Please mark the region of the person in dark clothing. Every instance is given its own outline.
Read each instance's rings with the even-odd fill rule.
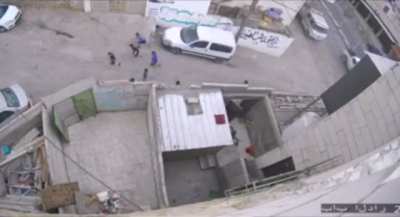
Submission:
[[[151,61],[150,65],[153,66],[157,65],[158,63],[158,57],[156,51],[152,51],[151,54]]]
[[[116,59],[115,55],[111,52],[109,52],[107,53],[110,59],[110,63],[111,65],[115,65]]]
[[[145,68],[143,74],[143,81],[146,81],[148,76],[148,70],[149,69]]]
[[[133,57],[138,57],[139,55],[139,48],[133,45],[134,44],[129,44],[130,48],[131,47],[133,55],[135,56]]]

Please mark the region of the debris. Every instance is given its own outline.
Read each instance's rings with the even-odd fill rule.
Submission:
[[[96,196],[97,200],[103,204],[103,208],[102,212],[107,214],[118,213],[118,212],[120,208],[120,198],[119,194],[116,193],[111,191],[104,191],[96,194]]]
[[[41,191],[40,197],[41,197],[43,209],[48,210],[53,208],[57,208],[69,205],[75,204],[75,195],[74,197],[75,192],[79,191],[79,186],[77,182],[72,182],[74,183],[69,183],[53,185]]]
[[[74,38],[74,36],[69,33],[57,30],[52,30],[57,34],[55,35],[60,35],[65,36],[69,38]]]
[[[3,144],[1,147],[1,152],[3,156],[6,156],[10,154],[12,150],[12,149],[9,145]]]
[[[0,197],[0,209],[5,209],[17,211],[22,212],[35,213],[39,212],[39,207],[40,199],[39,197],[31,196],[22,196],[8,195],[4,197]]]
[[[8,155],[7,156],[1,163],[0,161],[0,167],[7,164],[12,161],[25,155],[28,153],[33,152],[33,151],[44,143],[43,137],[40,137],[25,145],[19,149],[14,151]]]
[[[37,25],[38,25],[39,28],[51,31],[55,33],[57,34],[55,35],[60,35],[65,36],[69,38],[74,38],[74,36],[72,34],[59,30],[48,27],[43,21],[39,21]]]

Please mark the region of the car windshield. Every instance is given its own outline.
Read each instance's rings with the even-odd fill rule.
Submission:
[[[16,107],[20,106],[18,99],[14,92],[13,92],[11,88],[5,88],[0,90],[1,93],[4,97],[6,101],[7,105],[7,106],[12,107]]]
[[[316,23],[312,18],[311,20],[311,25],[313,29],[321,33],[327,33],[328,30],[325,28],[323,28]]]
[[[6,12],[8,8],[8,6],[4,5],[0,5],[0,18],[3,17],[3,16]]]
[[[198,28],[192,27],[187,27],[182,29],[180,34],[183,42],[188,43],[192,42],[196,40],[198,40],[197,29]]]

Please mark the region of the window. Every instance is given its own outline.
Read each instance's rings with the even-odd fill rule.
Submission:
[[[328,30],[322,27],[315,22],[314,19],[312,19],[310,20],[311,26],[312,28],[317,31],[321,33],[327,33],[328,31]]]
[[[193,42],[195,43],[191,44],[191,47],[200,48],[205,48],[207,47],[209,43],[206,41],[196,41],[198,42]]]
[[[188,115],[196,115],[201,114],[203,113],[201,105],[198,97],[189,97],[185,99],[186,106]]]
[[[3,111],[5,112],[1,112],[0,115],[0,123],[1,123],[14,114],[14,112],[10,111]]]
[[[0,5],[0,18],[7,12],[8,8],[8,6],[6,5]]]
[[[187,27],[182,29],[180,35],[183,42],[188,43],[198,40],[197,29],[196,27]]]
[[[215,43],[214,43],[210,46],[210,50],[222,52],[229,53],[232,51],[232,47],[227,46]]]
[[[5,89],[1,89],[0,92],[4,97],[6,102],[9,107],[16,107],[20,106],[20,104],[17,97],[11,88],[3,88]]]

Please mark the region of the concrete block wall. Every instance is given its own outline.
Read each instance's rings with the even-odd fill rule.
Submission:
[[[249,123],[248,126],[249,137],[251,141],[256,147],[256,156],[259,156],[270,150],[274,149],[282,144],[278,123],[275,117],[271,103],[269,97],[263,97],[263,98],[250,108],[250,109],[246,114],[246,119],[250,121],[250,125]]]
[[[49,172],[50,176],[51,184],[59,184],[64,183],[70,181],[66,169],[65,159],[62,153],[63,147],[62,142],[59,138],[58,133],[54,127],[51,118],[51,111],[50,111],[44,107],[42,109],[42,121],[44,134],[45,138],[45,147],[47,160],[49,167]]]
[[[221,179],[220,181],[223,186],[224,189],[234,188],[235,187],[242,186],[249,183],[250,181],[245,164],[244,159],[238,159],[236,160],[231,162],[219,168]]]
[[[105,85],[100,85],[94,88],[94,94],[97,108],[98,112],[118,111],[131,110],[146,110],[148,104],[148,100],[149,94],[151,88],[151,84],[139,84],[125,83],[127,84]]]
[[[88,6],[89,7],[91,12],[108,12],[125,13],[143,15],[145,14],[146,4],[146,0],[134,0],[130,1],[124,0],[74,0],[69,0],[69,5],[71,8],[79,10],[84,11],[84,7],[85,1]]]
[[[341,164],[347,162],[371,151],[400,135],[400,66],[398,66],[380,78],[350,102],[331,115],[310,126],[297,136],[289,140],[284,146],[288,153],[288,155],[293,157],[295,163],[296,169],[301,169],[333,157],[338,156],[337,164]]]

